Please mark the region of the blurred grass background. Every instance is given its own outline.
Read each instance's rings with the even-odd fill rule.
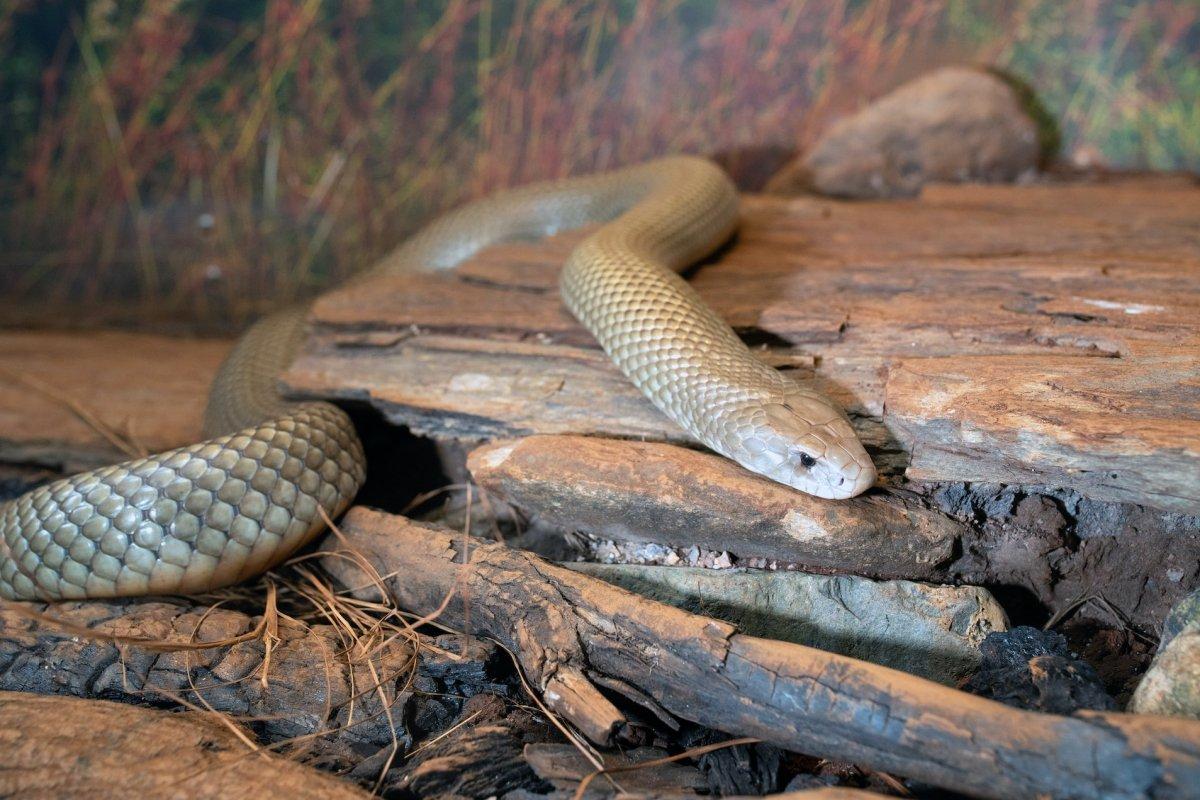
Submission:
[[[833,120],[930,67],[958,63],[990,64],[1029,84],[1061,125],[1063,158],[1124,168],[1200,170],[1200,0],[859,1],[855,0],[445,0],[247,0],[3,1],[0,16],[0,320],[65,324],[144,320],[157,327],[235,329],[257,313],[307,295],[364,267],[440,210],[506,185],[612,167],[671,152],[717,154],[751,188],[788,153],[805,146]]]

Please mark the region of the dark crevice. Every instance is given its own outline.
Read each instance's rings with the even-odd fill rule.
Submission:
[[[437,445],[430,439],[414,435],[409,429],[392,425],[385,420],[380,412],[365,402],[339,403],[350,416],[363,444],[367,462],[367,479],[356,498],[356,504],[371,506],[392,513],[401,513],[415,496],[440,488],[453,482],[447,475]]]

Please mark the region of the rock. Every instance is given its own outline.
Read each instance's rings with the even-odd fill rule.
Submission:
[[[570,567],[676,607],[731,622],[746,634],[807,645],[888,666],[952,686],[975,671],[981,662],[979,647],[989,633],[1007,629],[1005,612],[984,588],[941,586],[904,581],[875,581],[849,576],[824,576],[792,571],[744,571],[582,563]]]
[[[1009,631],[990,634],[981,645],[983,661],[979,671],[962,687],[967,691],[1017,707],[1055,714],[1070,714],[1079,710],[1112,710],[1117,705],[1106,692],[1094,669],[1070,652],[1065,638],[1059,634],[1021,625]]]
[[[851,116],[833,125],[808,152],[779,172],[767,185],[768,192],[783,194],[810,191],[839,197],[858,198],[915,196],[927,182],[1011,182],[1036,170],[1041,154],[1038,124],[1030,115],[1017,91],[1000,77],[978,69],[953,67],[940,69],[909,82]]]
[[[1188,717],[1200,720],[1200,590],[1187,597],[1175,607],[1165,621],[1158,651],[1149,669],[1135,691],[1130,706],[1131,712]]]

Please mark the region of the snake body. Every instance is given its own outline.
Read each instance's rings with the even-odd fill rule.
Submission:
[[[834,403],[763,364],[676,273],[720,247],[737,226],[737,192],[724,172],[706,160],[677,156],[613,172],[524,187],[472,203],[435,220],[366,274],[449,269],[489,244],[605,222],[572,253],[561,275],[562,299],[618,366],[661,411],[710,448],[768,477],[820,497],[847,498],[873,484],[875,470],[843,413]],[[336,516],[349,504],[366,476],[363,450],[348,415],[325,402],[289,403],[279,394],[275,378],[293,357],[304,333],[305,308],[270,316],[250,329],[234,348],[215,378],[206,414],[204,442],[53,481],[0,506],[0,596],[45,600],[201,592],[240,581],[282,561],[323,529],[323,515]]]

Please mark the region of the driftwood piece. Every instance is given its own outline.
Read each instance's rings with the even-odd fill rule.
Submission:
[[[793,644],[758,639],[738,633],[733,626],[656,603],[584,575],[495,544],[471,543],[469,555],[454,533],[357,507],[344,520],[345,543],[365,556],[379,574],[393,575],[385,585],[401,606],[420,613],[433,612],[456,585],[461,597],[442,612],[442,622],[464,624],[462,596],[469,597],[471,625],[515,650],[529,679],[543,691],[548,703],[595,741],[608,741],[624,725],[623,715],[591,684],[590,673],[608,677],[610,687],[627,684],[671,714],[733,734],[755,736],[791,750],[840,759],[985,797],[1188,797],[1200,783],[1200,725],[1186,720],[1105,713],[1060,717],[1016,710],[882,667]],[[326,566],[348,586],[370,585],[344,558],[325,558]]]
[[[725,458],[672,445],[575,436],[537,436],[485,445],[469,454],[468,467],[476,483],[554,525],[588,532],[604,538],[627,539],[727,551],[743,557],[758,557],[879,577],[923,578],[936,576],[951,559],[966,526],[902,496],[888,497],[875,493],[845,501],[829,501],[807,495],[753,474]]]
[[[1200,354],[1200,283],[1196,279],[1195,219],[1200,215],[1200,190],[1192,180],[1157,177],[1062,185],[928,187],[918,200],[852,203],[812,198],[744,198],[740,237],[717,260],[698,269],[691,280],[698,292],[751,342],[766,344],[763,358],[817,384],[847,407],[884,475],[898,473],[912,454],[915,476],[946,481],[1004,475],[1009,480],[1076,489],[1100,500],[1123,500],[1190,513],[1200,511],[1200,402],[1192,388]],[[436,435],[480,439],[535,433],[571,433],[682,442],[687,440],[626,382],[563,308],[557,294],[557,273],[581,232],[547,240],[488,248],[451,274],[373,279],[326,295],[314,308],[315,333],[284,380],[300,395],[369,401],[394,422]],[[971,402],[960,414],[941,392],[955,392]],[[984,378],[986,391],[950,378],[962,374]],[[1051,367],[1053,380],[1029,381]],[[1169,418],[1170,436],[1159,434]]]
[[[0,331],[0,461],[44,465],[70,472],[122,460],[127,456],[65,404],[72,401],[123,436],[151,453],[199,441],[202,415],[212,377],[231,344],[221,340],[193,340],[142,334],[91,332],[86,334]]]
[[[196,713],[176,714],[104,701],[0,692],[0,796],[25,800],[68,797],[109,798],[212,798],[253,797],[268,800],[364,800],[369,796],[353,784],[284,758],[256,754],[226,726],[209,716]]]
[[[103,635],[177,642],[222,640],[251,632],[259,620],[236,611],[152,602],[111,603],[93,602],[46,605],[11,604],[0,608],[0,689],[173,706],[178,699],[251,722],[262,741],[270,743],[321,734],[303,742],[304,749],[330,763],[348,764],[353,748],[390,746],[393,732],[374,686],[379,683],[400,727],[394,732],[403,746],[411,739],[403,726],[403,709],[410,696],[403,690],[414,653],[402,644],[384,650],[372,660],[377,680],[363,658],[352,659],[331,627],[320,625],[305,628],[282,619],[263,685],[264,647],[261,638],[211,649],[160,651],[86,636],[30,617],[28,611]]]

